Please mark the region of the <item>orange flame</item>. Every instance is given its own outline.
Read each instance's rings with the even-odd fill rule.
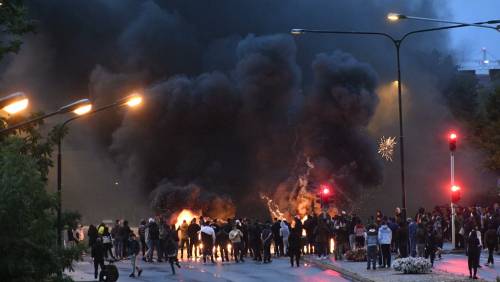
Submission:
[[[182,224],[185,219],[188,224],[189,224],[193,218],[198,218],[201,216],[200,213],[192,211],[187,209],[184,209],[178,214],[177,219],[175,225],[177,229],[181,224]]]

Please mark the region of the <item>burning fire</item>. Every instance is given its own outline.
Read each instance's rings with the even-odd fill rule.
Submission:
[[[271,199],[267,196],[263,194],[260,195],[260,196],[262,200],[265,200],[267,204],[269,212],[273,218],[284,219],[285,217],[284,213],[281,212],[278,205]]]
[[[178,215],[176,220],[175,227],[177,228],[181,225],[184,220],[189,224],[193,218],[198,218],[201,216],[200,213],[194,212],[190,210],[186,209],[183,209]]]

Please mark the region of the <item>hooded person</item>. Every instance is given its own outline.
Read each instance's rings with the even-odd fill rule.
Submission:
[[[372,265],[374,271],[376,268],[376,264],[378,248],[379,241],[378,240],[378,233],[376,227],[372,224],[370,225],[369,225],[366,233],[365,234],[365,241],[367,248],[367,270],[370,270],[370,265]]]
[[[392,231],[388,226],[386,220],[383,220],[380,227],[378,231],[378,240],[381,248],[382,258],[382,262],[381,267],[383,268],[387,268],[391,267],[391,250],[390,250],[392,239]]]
[[[210,256],[212,264],[213,263],[215,263],[213,255],[213,251],[212,251],[216,241],[216,235],[214,230],[209,224],[209,222],[204,222],[200,230],[201,238],[203,246],[203,262],[206,263],[207,257],[208,256]]]
[[[288,256],[289,241],[288,240],[290,235],[290,231],[285,220],[284,220],[280,222],[280,227],[279,234],[283,243],[283,255]]]

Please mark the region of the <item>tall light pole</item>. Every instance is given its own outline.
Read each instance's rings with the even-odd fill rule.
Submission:
[[[99,112],[113,108],[122,106],[126,105],[130,107],[134,107],[142,103],[142,96],[137,94],[133,94],[111,104],[101,107],[91,111],[90,107],[87,111],[81,111],[79,115],[73,117],[65,121],[59,128],[59,132],[57,136],[57,145],[58,149],[57,160],[57,197],[58,201],[57,210],[57,220],[58,246],[62,248],[62,229],[63,231],[61,212],[62,214],[62,146],[63,132],[65,127],[71,122],[86,116],[92,115]]]
[[[486,27],[481,25],[484,22],[469,24],[464,23],[448,26],[440,27],[416,30],[406,33],[399,38],[396,38],[387,33],[381,32],[355,31],[325,30],[299,29],[291,29],[291,35],[301,35],[307,33],[329,34],[346,35],[360,35],[384,37],[388,39],[392,42],[396,52],[397,68],[398,96],[399,116],[399,128],[400,134],[399,138],[400,146],[401,185],[402,216],[403,222],[406,222],[406,191],[405,187],[404,146],[403,121],[402,98],[401,68],[400,63],[400,51],[402,42],[411,35],[428,32],[444,30],[471,26],[478,27]],[[402,19],[402,16],[409,18],[407,16],[395,14],[399,16],[390,16],[393,14],[389,14],[388,19],[392,21]]]

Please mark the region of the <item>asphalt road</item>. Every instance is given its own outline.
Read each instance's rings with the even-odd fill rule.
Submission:
[[[119,269],[120,277],[118,281],[122,282],[141,281],[198,281],[202,282],[213,281],[235,281],[239,282],[262,281],[271,281],[275,282],[282,281],[331,281],[338,282],[349,281],[338,273],[330,270],[323,270],[307,264],[302,263],[301,267],[297,268],[291,268],[289,264],[289,259],[275,259],[269,264],[261,264],[248,260],[244,263],[237,264],[233,262],[224,264],[219,261],[215,265],[209,264],[203,264],[198,261],[181,261],[181,269],[177,269],[176,275],[172,275],[170,265],[166,263],[155,263],[151,264],[140,261],[139,264],[144,270],[141,277],[133,278],[128,277],[131,271],[130,261],[127,260],[115,263]],[[84,262],[75,263],[75,272],[71,274],[75,281],[93,281],[93,266],[87,257]]]

